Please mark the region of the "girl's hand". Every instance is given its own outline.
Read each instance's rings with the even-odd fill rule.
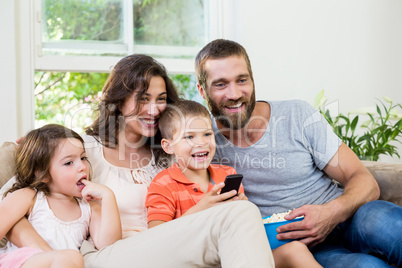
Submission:
[[[86,185],[82,190],[82,197],[89,202],[91,209],[91,217],[89,230],[92,239],[96,248],[99,249],[112,244],[122,238],[122,233],[121,222],[115,196],[112,190],[106,186],[101,184],[91,182],[83,179],[81,182]],[[91,201],[89,200],[102,200],[99,202]]]
[[[83,188],[81,193],[83,198],[88,201],[95,200],[101,200],[107,196],[112,195],[113,195],[112,191],[106,186],[101,184],[91,182],[87,180],[82,180],[81,182],[86,186]]]

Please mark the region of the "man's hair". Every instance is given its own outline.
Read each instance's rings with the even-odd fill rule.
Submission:
[[[182,119],[189,116],[198,116],[205,117],[211,120],[210,115],[206,107],[199,103],[194,101],[188,100],[180,100],[168,105],[161,115],[159,119],[159,127],[162,137],[166,139],[172,139],[177,126],[176,122],[181,122],[181,118]]]
[[[245,59],[250,76],[253,82],[254,82],[252,73],[251,64],[247,53],[243,46],[235,42],[230,40],[221,39],[217,39],[207,44],[197,55],[195,61],[195,67],[198,83],[205,91],[207,88],[206,82],[208,74],[205,68],[205,62],[210,59],[222,59],[227,58],[233,56],[243,57]]]

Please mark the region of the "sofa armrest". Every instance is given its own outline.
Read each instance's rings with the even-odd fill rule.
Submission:
[[[10,179],[14,176],[15,168],[15,163],[14,161],[16,149],[16,144],[12,142],[4,142],[0,147],[0,165],[1,163],[0,170],[0,188]]]
[[[402,207],[402,164],[395,164],[382,162],[366,161],[361,161],[367,168],[376,180],[380,188],[380,200],[384,200],[392,202]]]
[[[0,147],[0,161],[1,165],[0,170],[0,188],[10,179],[14,176],[15,168],[15,163],[14,161],[16,149],[16,144],[11,142],[4,142]],[[0,248],[5,246],[5,245],[7,241],[5,238],[1,239],[0,240]]]

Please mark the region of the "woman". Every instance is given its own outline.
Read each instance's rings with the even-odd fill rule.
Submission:
[[[151,229],[147,229],[145,199],[150,181],[162,168],[170,163],[170,159],[163,153],[159,146],[158,117],[168,104],[178,99],[177,93],[163,66],[147,55],[130,55],[119,61],[112,71],[103,89],[97,117],[93,125],[86,130],[88,136],[84,137],[86,144],[87,155],[94,171],[93,181],[104,184],[111,188],[115,194],[122,223],[123,239],[98,251],[90,242],[84,242],[81,251],[84,256],[86,267],[182,267],[202,266],[245,267],[273,267],[273,259],[263,227],[258,209],[250,203],[243,201],[229,202],[198,213],[181,218]],[[21,246],[20,239],[24,236],[32,237],[32,244],[48,250],[48,246],[38,238],[31,227],[27,228],[27,222],[23,220],[18,224],[9,237],[14,244]]]

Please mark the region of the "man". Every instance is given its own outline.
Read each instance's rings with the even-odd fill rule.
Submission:
[[[304,221],[287,224],[279,229],[278,239],[298,239],[309,246],[320,264],[326,267],[370,267],[389,267],[387,262],[402,266],[402,208],[389,202],[375,201],[379,196],[379,188],[375,180],[353,152],[334,133],[321,114],[303,101],[256,102],[253,75],[249,59],[245,49],[236,42],[221,39],[210,42],[197,54],[195,66],[198,82],[197,87],[202,97],[206,99],[210,111],[214,117],[213,124],[216,137],[217,147],[215,163],[233,166],[238,172],[244,175],[243,183],[247,197],[258,206],[263,217],[283,211],[292,210],[287,219],[304,216]],[[400,241],[395,243],[396,236]]]

